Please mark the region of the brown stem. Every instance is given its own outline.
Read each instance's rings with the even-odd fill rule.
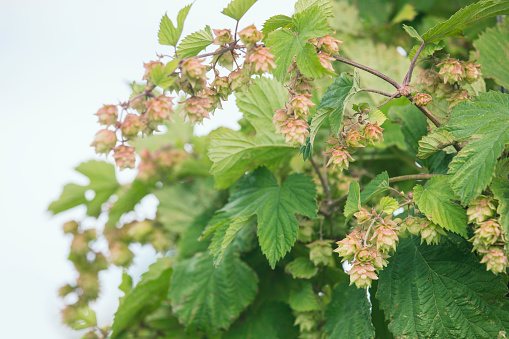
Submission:
[[[429,179],[438,175],[440,174],[416,174],[414,175],[407,175],[395,177],[389,179],[389,183],[391,183],[409,180],[424,180]]]
[[[336,60],[345,63],[363,70],[376,76],[384,80],[392,85],[396,88],[398,89],[402,86],[400,84],[391,78],[375,70],[361,64],[355,62],[351,60],[338,56],[333,56]]]
[[[414,57],[411,62],[411,64],[407,73],[404,78],[403,83],[402,85],[406,85],[410,83],[413,71],[417,62],[417,60],[420,54],[425,46],[426,45],[424,41],[423,41],[421,45],[414,56]]]
[[[365,88],[361,88],[363,89],[360,89],[356,92],[360,92],[363,91],[376,93],[384,96],[391,97],[391,94],[377,90],[373,89]]]
[[[327,202],[330,203],[332,199],[330,193],[327,181],[326,181],[321,172],[319,167],[317,165],[312,157],[311,156],[310,161],[316,172],[322,185],[327,198]]]
[[[436,127],[440,127],[441,123],[438,120],[428,109],[423,106],[415,105],[427,118],[431,120]],[[413,96],[410,94],[406,96],[412,103],[413,100]]]
[[[233,42],[235,43],[230,44],[230,46],[224,48],[216,51],[215,52],[207,53],[199,55],[190,58],[202,58],[210,56],[212,56],[225,53],[226,52],[234,50],[237,47],[236,44],[237,41]],[[184,60],[183,58],[182,60]]]

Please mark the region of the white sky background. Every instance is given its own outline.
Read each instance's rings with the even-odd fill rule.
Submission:
[[[67,258],[70,241],[61,231],[61,224],[82,212],[77,210],[52,218],[46,210],[49,203],[60,195],[63,185],[69,182],[87,183],[73,168],[82,162],[96,157],[90,144],[99,127],[93,114],[103,105],[127,99],[129,94],[127,83],[135,80],[140,81],[143,74],[143,63],[156,58],[155,53],[169,53],[171,47],[158,45],[157,35],[160,18],[166,11],[174,23],[178,10],[191,2],[182,0],[102,0],[75,1],[55,0],[0,0],[0,140],[3,147],[0,175],[0,322],[1,339],[38,338],[77,338],[76,334],[60,325],[60,308],[62,304],[57,295],[58,287],[75,279],[75,271]],[[234,21],[220,13],[230,0],[196,0],[188,16],[182,37],[209,24],[213,28],[234,28]],[[265,19],[277,14],[292,15],[294,0],[259,0],[241,21],[239,29],[255,23],[260,29]],[[104,276],[103,297],[96,308],[101,326],[110,321],[118,299],[115,289],[120,281],[120,269]],[[224,112],[217,112],[213,120],[196,131],[202,134],[220,125],[234,127],[239,116],[231,98]],[[138,263],[144,270],[147,263]]]

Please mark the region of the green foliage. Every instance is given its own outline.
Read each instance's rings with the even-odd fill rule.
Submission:
[[[236,188],[231,194],[229,202],[220,210],[230,217],[237,216],[248,216],[256,214],[258,222],[258,237],[261,249],[267,258],[271,267],[274,268],[277,261],[284,257],[292,247],[297,238],[298,224],[295,217],[295,213],[312,218],[316,218],[317,206],[315,198],[316,190],[314,182],[308,177],[302,174],[291,174],[280,186],[272,173],[265,168],[260,168],[238,181]]]
[[[266,39],[266,44],[273,49],[271,51],[276,57],[275,62],[277,67],[274,71],[274,75],[279,81],[283,82],[294,57],[296,57],[296,62],[299,69],[302,74],[308,77],[315,78],[323,76],[329,73],[321,64],[313,46],[308,40],[315,37],[326,35],[329,31],[327,23],[327,18],[318,6],[311,6],[295,14],[292,19],[295,29],[291,30],[287,28],[283,28],[272,32]]]
[[[177,18],[177,27],[174,26],[172,22],[166,14],[162,17],[160,24],[159,33],[158,32],[159,43],[163,45],[177,46],[179,40],[183,29],[183,25],[186,18],[192,5],[192,3],[179,11]]]
[[[257,288],[257,276],[234,252],[228,252],[222,265],[215,269],[212,258],[202,253],[196,254],[193,258],[180,262],[175,265],[170,285],[169,298],[172,302],[172,306],[176,315],[185,326],[191,329],[200,329],[211,335],[217,333],[217,328],[227,328],[254,299]]]
[[[239,21],[244,15],[254,4],[258,0],[232,0],[228,5],[222,12],[223,14],[232,18],[237,21]]]
[[[455,138],[465,138],[470,137],[472,141],[465,146],[452,161],[449,167],[450,180],[451,186],[456,195],[461,199],[461,203],[465,205],[480,194],[482,190],[488,186],[491,181],[497,159],[501,154],[509,140],[509,95],[495,92],[481,94],[470,102],[466,102],[456,105],[451,114],[451,119],[448,124],[448,128]],[[477,138],[476,135],[482,135],[482,138]]]
[[[57,214],[77,206],[84,204],[87,208],[87,215],[92,216],[98,216],[101,211],[101,207],[120,187],[116,179],[114,166],[102,161],[88,161],[77,166],[75,170],[85,176],[89,179],[89,184],[84,186],[73,184],[67,184],[64,188],[62,193],[58,200],[52,202],[48,208],[53,214]],[[93,191],[94,195],[93,199],[88,199],[84,196],[87,191]]]
[[[148,271],[142,275],[141,281],[130,292],[126,293],[119,306],[111,329],[112,333],[111,338],[117,338],[121,334],[123,330],[131,326],[135,325],[143,319],[145,315],[158,306],[161,301],[165,298],[169,288],[170,278],[172,274],[172,267],[173,260],[167,257],[163,257],[150,266]]]
[[[505,20],[504,24],[500,24],[493,28],[489,28],[475,40],[474,45],[477,51],[474,56],[482,66],[482,72],[485,77],[493,78],[500,85],[509,88],[509,71],[506,66],[509,62],[509,21]]]
[[[200,51],[201,51],[211,44],[213,43],[214,38],[211,30],[209,26],[207,25],[204,30],[200,30],[189,35],[185,37],[179,45],[178,44],[177,53],[179,58],[189,58],[198,55]]]
[[[316,275],[318,271],[318,268],[314,266],[312,262],[307,258],[303,257],[299,257],[292,261],[285,267],[285,271],[293,276],[293,278],[304,279],[309,279]]]
[[[365,289],[358,289],[353,286],[348,286],[348,282],[342,282],[335,287],[332,297],[332,299],[327,308],[326,314],[327,320],[325,327],[326,332],[328,333],[330,338],[374,338],[375,332],[371,321],[370,310],[370,306]]]
[[[166,89],[172,85],[176,81],[177,77],[169,77],[170,74],[175,71],[178,65],[179,61],[178,59],[175,59],[165,65],[164,70],[161,65],[157,65],[151,70],[150,75],[151,78],[154,83],[155,84],[163,89]]]
[[[262,165],[270,167],[275,166],[293,149],[286,143],[282,137],[271,132],[272,126],[272,116],[274,111],[283,107],[286,94],[286,90],[277,81],[261,78],[252,85],[247,93],[237,94],[237,105],[244,114],[244,118],[253,126],[256,132],[255,137],[245,135],[241,133],[224,128],[218,129],[212,133],[208,155],[214,163],[210,172],[215,176],[216,188],[227,188],[247,171]]]
[[[321,100],[316,113],[311,122],[310,140],[311,144],[313,143],[319,128],[328,117],[333,134],[337,134],[340,132],[343,115],[349,100],[360,88],[359,77],[356,69],[353,76],[349,76],[347,73],[343,73],[338,77],[336,77],[334,81],[327,89]]]
[[[417,157],[421,159],[425,159],[429,157],[433,154],[442,150],[446,151],[448,153],[455,152],[451,145],[452,145],[454,141],[454,137],[449,131],[445,130],[436,130],[425,136],[418,142],[419,146],[418,150]]]
[[[421,36],[426,43],[431,43],[436,42],[447,37],[463,37],[463,30],[477,21],[483,19],[499,15],[509,14],[509,2],[506,0],[488,0],[475,3],[460,10],[450,17],[447,21],[437,24]]]
[[[183,58],[194,58],[215,41],[209,25],[178,42],[190,5],[179,11],[175,26],[167,15],[160,20],[159,42],[178,49],[158,55],[163,65],[147,65],[144,82],[132,82],[130,100],[102,107],[97,114],[102,129],[92,144],[98,151],[112,155],[119,167],[138,168],[136,180],[119,185],[113,165],[100,161],[85,162],[75,169],[90,180],[87,185],[66,184],[61,196],[48,207],[54,215],[81,205],[82,216],[63,224],[64,233],[71,238],[69,259],[77,270],[76,279],[58,290],[67,305],[62,311],[62,321],[73,329],[89,329],[84,338],[374,338],[495,338],[509,331],[507,259],[509,223],[509,95],[485,90],[507,84],[504,66],[507,23],[492,28],[494,20],[472,25],[478,20],[508,11],[508,0],[479,1],[458,11],[457,2],[353,0],[349,1],[297,0],[293,16],[275,15],[264,22],[262,34],[250,28],[240,43],[236,26],[256,0],[233,0],[222,12],[236,21],[216,35],[222,44],[228,43],[232,50],[203,54],[195,61],[181,64]],[[396,89],[410,70],[410,61],[422,45],[417,67],[443,69],[448,56],[459,59],[466,76],[449,86],[436,74],[415,76],[411,96],[425,90],[434,99],[425,107],[441,123],[439,127],[425,117],[429,114]],[[121,300],[112,325],[99,328],[92,305],[100,297],[99,275],[111,265],[122,267]],[[242,117],[239,131],[221,127],[204,137],[193,136],[193,124],[208,118],[233,94]],[[138,260],[136,246],[151,246],[159,256],[134,287],[130,265]],[[145,201],[158,200],[156,213],[143,221]],[[399,54],[396,47],[410,48],[416,39],[426,44],[413,47],[407,59]],[[340,76],[334,77],[321,63],[338,53],[331,65]],[[457,37],[465,33],[474,36],[477,52],[472,51],[472,38],[458,42],[447,37]],[[475,63],[481,62],[484,77],[494,78],[485,82]],[[346,259],[352,267],[346,274],[342,264]],[[379,72],[395,80],[386,82]],[[465,62],[469,55],[478,62]]]
[[[437,224],[448,230],[467,238],[467,217],[464,209],[459,205],[453,202],[455,199],[454,193],[450,187],[447,176],[436,176],[431,179],[426,187],[417,184],[414,188],[414,199],[419,209],[430,219]]]
[[[226,219],[221,222],[219,227],[216,230],[209,249],[211,253],[214,258],[214,265],[217,266],[220,262],[226,251],[228,247],[234,240],[239,233],[245,227],[251,223],[255,219],[250,216],[240,216],[232,220],[230,219]]]
[[[487,271],[478,261],[465,240],[450,234],[435,247],[420,243],[420,238],[407,238],[401,240],[397,252],[388,265],[380,274],[377,296],[381,306],[390,320],[389,328],[396,337],[434,337],[469,338],[484,337],[495,338],[500,331],[506,331],[509,327],[509,305],[506,298],[507,287],[503,279]]]
[[[500,224],[505,233],[509,235],[509,183],[506,176],[505,178],[498,177],[494,178],[490,187],[493,192],[494,196],[498,201],[499,205],[498,204],[497,212],[500,216]]]
[[[262,33],[263,33],[265,37],[270,33],[275,30],[281,28],[292,28],[293,26],[292,18],[289,17],[284,15],[277,15],[270,18],[266,21],[265,22],[262,29]]]

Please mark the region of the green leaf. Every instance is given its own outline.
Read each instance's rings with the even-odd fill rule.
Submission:
[[[445,48],[445,43],[442,39],[436,43],[430,43],[426,44],[424,48],[422,49],[420,54],[419,57],[420,59],[425,58],[444,48]],[[415,45],[411,50],[408,55],[408,59],[412,60],[420,47],[419,45]]]
[[[497,212],[500,216],[500,224],[506,235],[509,235],[509,183],[507,177],[503,178],[498,177],[494,178],[490,187],[492,191],[494,196],[498,201],[498,205]],[[506,242],[506,251],[509,246]]]
[[[309,279],[316,275],[319,269],[307,258],[303,257],[299,257],[286,265],[285,270],[286,273],[291,274],[294,279]]]
[[[415,338],[419,337],[462,338],[496,338],[500,331],[506,331],[509,327],[509,304],[505,296],[508,292],[504,278],[487,271],[485,266],[480,264],[477,258],[471,251],[471,245],[465,240],[450,233],[437,245],[429,246],[421,243],[419,237],[401,239],[394,257],[389,259],[389,265],[380,273],[377,296],[381,307],[390,321],[389,328],[396,337]]]
[[[76,307],[75,312],[76,312],[73,318],[70,323],[66,323],[73,329],[76,330],[80,330],[90,328],[96,326],[97,324],[96,314],[95,311],[87,306],[83,306],[79,307]]]
[[[237,21],[239,21],[244,15],[257,1],[258,0],[232,0],[224,10],[223,8],[222,14],[223,14],[232,18]]]
[[[377,123],[379,127],[380,126],[387,120],[387,118],[383,112],[377,108],[374,108],[370,110],[368,114],[369,121],[373,124]]]
[[[180,262],[175,266],[171,281],[171,286],[168,296],[172,303],[173,311],[183,325],[192,330],[198,328],[210,335],[215,334],[218,328],[227,328],[253,300],[256,294],[257,286],[257,277],[254,271],[239,259],[238,255],[232,251],[227,251],[223,264],[216,268],[211,257],[203,253],[196,254],[193,258]]]
[[[316,6],[317,6],[326,17],[333,17],[332,6],[331,1],[329,0],[298,0],[295,4],[295,13],[300,13],[311,7]]]
[[[399,208],[399,205],[396,199],[393,199],[395,198],[384,196],[380,201],[381,208],[383,212],[389,215],[390,215]]]
[[[347,198],[344,210],[344,215],[346,218],[346,222],[350,219],[353,214],[358,211],[361,204],[360,187],[358,182],[353,180],[350,184]]]
[[[371,322],[370,307],[367,295],[366,289],[358,289],[354,286],[349,286],[347,280],[337,285],[334,289],[331,301],[327,306],[326,315],[325,331],[329,334],[329,338],[333,339],[350,338],[364,338],[369,339],[374,338],[375,334],[374,328]]]
[[[313,291],[313,287],[310,281],[306,281],[299,284],[299,288],[290,291],[289,304],[292,309],[297,312],[301,312],[316,311],[320,310],[317,298],[317,294]]]
[[[150,311],[155,309],[166,296],[169,286],[172,273],[172,264],[174,260],[168,257],[164,257],[159,259],[149,267],[148,271],[142,275],[141,280],[122,300],[115,315],[114,321],[111,328],[112,332],[111,339],[118,338],[120,334],[124,330],[143,320],[144,316]]]
[[[282,136],[275,134],[272,119],[275,110],[285,107],[285,102],[287,95],[287,91],[280,83],[273,79],[258,78],[246,93],[238,93],[236,101],[240,111],[244,113],[244,118],[253,126],[256,132],[256,136],[247,136],[242,133],[224,128],[220,128],[211,133],[211,138],[208,156],[214,163],[211,169],[211,174],[215,176],[216,188],[227,188],[234,182],[248,171],[263,165],[274,168],[291,153],[293,147],[286,143]]]
[[[211,182],[207,182],[199,180],[189,183],[179,183],[167,186],[153,192],[159,201],[158,212],[158,221],[162,223],[165,228],[173,233],[181,234],[187,230],[193,223],[196,217],[204,212],[217,197],[217,192],[213,191]]]
[[[232,242],[240,231],[252,220],[251,216],[241,216],[223,223],[221,225],[216,231],[213,238],[209,248],[214,259],[214,265],[218,266],[228,247]]]
[[[270,171],[263,167],[241,178],[238,183],[235,190],[231,194],[229,202],[221,211],[226,213],[230,217],[257,214],[258,228],[257,234],[262,252],[268,258],[270,266],[274,268],[277,261],[283,257],[289,252],[296,240],[299,226],[295,214],[299,214],[311,218],[316,218],[318,209],[316,199],[316,186],[310,177],[303,174],[292,174],[279,186],[277,181]]]
[[[250,306],[244,317],[235,322],[232,326],[224,335],[224,339],[234,339],[243,338],[247,339],[270,338],[294,338],[298,337],[298,329],[294,325],[294,318],[290,308],[285,304],[281,302],[268,301],[258,307]]]
[[[434,176],[429,182],[425,189],[421,184],[414,187],[414,199],[420,211],[424,213],[430,220],[448,230],[467,238],[467,218],[465,210],[459,205],[453,202],[456,198],[449,184],[447,176]]]
[[[450,181],[452,189],[461,200],[462,205],[467,204],[478,195],[489,185],[495,169],[496,161],[509,141],[509,95],[497,92],[482,93],[471,101],[464,102],[454,107],[447,127],[456,138],[480,136],[469,143],[458,153],[449,166]]]
[[[82,186],[74,184],[69,184],[65,186],[59,199],[51,203],[48,210],[56,214],[82,204],[87,205],[87,215],[96,217],[100,214],[102,205],[118,190],[120,186],[116,179],[114,165],[101,161],[92,160],[81,164],[75,168],[76,171],[86,176],[90,181],[87,186]],[[94,192],[94,197],[89,200],[85,198],[85,192],[90,190]]]
[[[475,57],[482,66],[482,72],[485,77],[493,78],[500,85],[509,88],[509,70],[507,66],[509,63],[509,21],[505,20],[504,24],[499,24],[494,27],[486,29],[484,33],[480,35],[478,39],[474,42],[474,46],[477,50]]]
[[[323,96],[317,109],[317,113],[313,118],[311,123],[310,141],[312,144],[321,125],[326,118],[330,118],[329,119],[333,134],[338,134],[340,130],[344,112],[349,101],[356,92],[360,89],[359,78],[357,70],[355,68],[353,76],[349,76],[347,73],[343,73],[338,77],[336,77],[334,81],[327,89]]]
[[[422,37],[426,43],[436,42],[447,37],[463,37],[463,29],[468,27],[478,20],[496,16],[499,15],[509,14],[509,2],[506,0],[489,0],[485,1],[479,1],[461,9],[450,17],[449,19],[436,25],[424,33]]]
[[[418,13],[415,9],[414,5],[409,3],[404,4],[401,8],[391,21],[391,24],[394,24],[399,23],[405,21],[411,21],[416,17]],[[419,39],[421,42],[423,38],[417,37],[418,35],[414,28],[410,26],[403,25],[403,28],[413,37]],[[417,36],[412,35],[406,27],[408,27],[413,30],[413,31]]]
[[[295,31],[286,28],[273,31],[266,39],[267,46],[272,48],[271,52],[276,56],[275,61],[277,66],[273,73],[280,82],[284,82],[287,73],[290,65],[293,61],[295,56],[297,65],[300,71],[304,76],[312,78],[317,78],[331,73],[321,65],[315,47],[307,41],[312,38],[326,35],[329,31],[326,17],[317,5],[308,8],[301,12],[295,14],[293,18],[293,22],[295,26]]]
[[[434,130],[426,136],[421,137],[423,138],[418,142],[419,147],[418,150],[417,157],[424,159],[429,157],[433,154],[442,150],[446,151],[447,153],[456,152],[454,148],[451,146],[455,139],[453,135],[449,131],[442,129]],[[452,148],[452,150],[449,149]]]
[[[114,203],[109,212],[108,216],[109,218],[107,224],[110,225],[115,225],[120,219],[123,214],[132,211],[137,204],[146,196],[150,193],[151,187],[141,180],[135,179],[131,184],[123,186],[116,194],[118,196],[118,200]]]
[[[380,194],[388,190],[389,186],[389,177],[387,171],[383,171],[385,172],[380,173],[365,186],[360,195],[361,205],[368,203],[371,199]]]
[[[293,28],[293,23],[292,18],[289,17],[284,15],[276,15],[266,20],[263,26],[262,30],[261,30],[265,37],[270,33],[275,30],[281,28]]]
[[[168,77],[177,67],[179,62],[178,58],[168,62],[164,68],[159,64],[154,67],[150,72],[150,76],[153,82],[158,86],[164,89],[166,89],[172,85],[176,81],[177,77]]]
[[[180,59],[193,57],[198,55],[201,51],[211,44],[213,43],[214,38],[211,30],[209,26],[207,25],[204,30],[200,30],[189,35],[185,37],[182,41],[178,46],[177,51],[178,56]]]
[[[185,20],[192,5],[192,3],[179,11],[177,18],[177,28],[175,28],[173,24],[169,18],[166,14],[162,17],[158,34],[159,43],[163,45],[177,46],[180,37],[183,29],[183,25]]]
[[[427,129],[428,125],[426,117],[413,105],[407,105],[403,106],[393,106],[389,109],[388,116],[394,122],[399,124],[407,145],[407,150],[410,155],[416,157],[418,150],[418,143],[420,139],[428,133]],[[417,158],[414,159],[418,164],[428,169],[428,173],[445,174],[448,169],[448,165],[453,156],[446,154],[443,152],[439,152],[424,160]]]

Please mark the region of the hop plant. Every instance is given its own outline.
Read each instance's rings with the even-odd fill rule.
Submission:
[[[213,29],[213,31],[216,36],[214,39],[214,44],[219,45],[224,45],[232,43],[234,40],[230,29],[223,29],[219,30],[217,29]]]
[[[441,235],[446,235],[446,234],[442,227],[430,221],[425,219],[421,219],[419,223],[420,229],[421,239],[421,243],[425,241],[428,245],[431,244],[436,244],[440,243]]]
[[[483,256],[480,262],[485,263],[488,271],[492,271],[493,273],[498,274],[506,271],[506,268],[509,264],[508,259],[503,249],[498,247],[494,247],[484,250],[478,250]]]
[[[480,223],[494,216],[496,212],[496,206],[494,201],[492,198],[484,196],[485,195],[480,195],[474,200],[469,203],[467,211],[468,221],[470,223],[475,222]]]
[[[366,140],[374,145],[379,142],[383,141],[383,128],[381,128],[376,122],[375,124],[367,123],[367,124],[364,129],[363,133]]]
[[[339,45],[343,43],[343,42],[334,38],[329,35],[326,36],[317,38],[313,41],[317,49],[323,52],[330,54],[337,54],[339,51]]]
[[[332,248],[331,246],[332,240],[318,240],[306,245],[310,250],[310,259],[315,266],[324,265],[324,266],[329,265],[332,254]]]
[[[359,230],[355,230],[350,233],[343,239],[335,243],[339,246],[334,250],[339,256],[343,258],[342,261],[349,260],[353,260],[356,253],[363,247],[362,243],[363,239],[363,235]]]
[[[261,74],[270,72],[276,66],[273,60],[275,56],[269,52],[270,48],[264,47],[256,47],[251,50],[246,58],[246,62],[252,64],[252,70],[251,70],[253,74]]]
[[[333,73],[334,73],[334,69],[331,63],[331,61],[335,60],[334,58],[330,57],[327,53],[321,52],[317,54],[318,55],[320,63],[324,68]]]
[[[168,97],[164,95],[162,95],[155,98],[151,99],[146,102],[147,109],[141,120],[150,130],[157,130],[157,126],[167,121],[173,122],[169,114],[175,113],[172,107],[173,106],[172,97]]]
[[[98,122],[103,125],[108,126],[113,125],[117,122],[118,114],[118,109],[116,105],[105,105],[100,109],[99,109],[97,113],[94,114],[99,117],[98,118]]]
[[[129,113],[131,114],[127,114],[122,123],[120,128],[124,137],[129,138],[135,137],[139,132],[143,130],[144,126],[140,118],[141,117],[136,114],[135,114]]]
[[[95,148],[95,152],[99,154],[107,154],[115,147],[117,140],[115,132],[107,129],[103,129],[98,131],[94,140],[90,145]]]
[[[362,263],[354,261],[352,269],[348,273],[350,277],[350,285],[355,284],[357,288],[367,288],[371,286],[373,280],[378,280],[377,274],[375,273],[376,269],[371,262]]]
[[[183,111],[192,123],[198,123],[202,122],[204,118],[210,119],[209,110],[213,109],[211,102],[206,98],[195,96],[191,97],[184,101]]]
[[[328,153],[331,152],[331,156],[327,164],[328,167],[331,164],[340,171],[344,169],[348,169],[349,167],[349,162],[353,162],[354,160],[347,150],[343,147],[342,146],[338,146],[326,152]]]
[[[241,40],[248,48],[254,46],[254,44],[258,42],[263,38],[263,34],[259,31],[258,31],[254,25],[251,25],[238,32],[238,34]]]
[[[413,103],[414,104],[418,106],[425,106],[430,102],[432,101],[432,96],[426,93],[419,93],[414,96]]]
[[[114,152],[113,157],[115,160],[117,166],[122,170],[128,168],[134,168],[135,166],[135,148],[130,146],[124,145],[120,145],[114,148],[113,147]]]
[[[285,137],[287,143],[290,143],[303,145],[305,144],[305,140],[309,135],[309,126],[306,121],[296,118],[290,118],[281,124],[281,132]]]
[[[309,99],[313,96],[309,94],[299,94],[293,96],[289,103],[289,113],[295,115],[295,116],[304,120],[307,120],[310,112],[310,108],[314,107],[316,105]]]
[[[182,80],[187,81],[190,83],[194,91],[199,91],[206,87],[206,83],[207,79],[206,75],[207,71],[207,67],[201,63],[206,59],[190,58],[183,60],[180,67],[181,69],[181,74]]]
[[[364,143],[365,139],[365,137],[356,130],[350,130],[347,134],[345,138],[346,144],[350,147],[354,148],[359,147],[365,147]]]
[[[482,77],[482,72],[480,71],[481,65],[476,63],[475,64],[476,60],[472,60],[465,62],[462,64],[465,71],[465,80],[470,83],[472,83],[476,81]]]
[[[442,78],[444,83],[448,82],[452,84],[461,81],[465,76],[465,71],[461,64],[459,60],[455,59],[448,59],[436,65],[440,67],[440,71],[438,73],[441,78]]]
[[[376,230],[371,239],[371,241],[376,240],[376,246],[377,250],[387,254],[391,250],[396,250],[396,245],[399,239],[396,233],[396,229],[388,225],[381,224]]]
[[[492,245],[494,245],[497,241],[502,240],[501,237],[502,233],[502,229],[499,223],[495,219],[491,219],[486,221],[481,222],[479,226],[474,232],[475,236],[472,238],[474,247],[476,249],[488,248]]]
[[[445,94],[446,100],[450,102],[449,107],[450,108],[454,107],[455,106],[459,103],[470,99],[470,96],[467,90],[456,90]]]
[[[147,63],[144,63],[145,72],[143,78],[143,80],[146,80],[151,81],[150,73],[155,67],[159,65],[164,68],[164,64],[162,62],[158,61],[151,61]]]

